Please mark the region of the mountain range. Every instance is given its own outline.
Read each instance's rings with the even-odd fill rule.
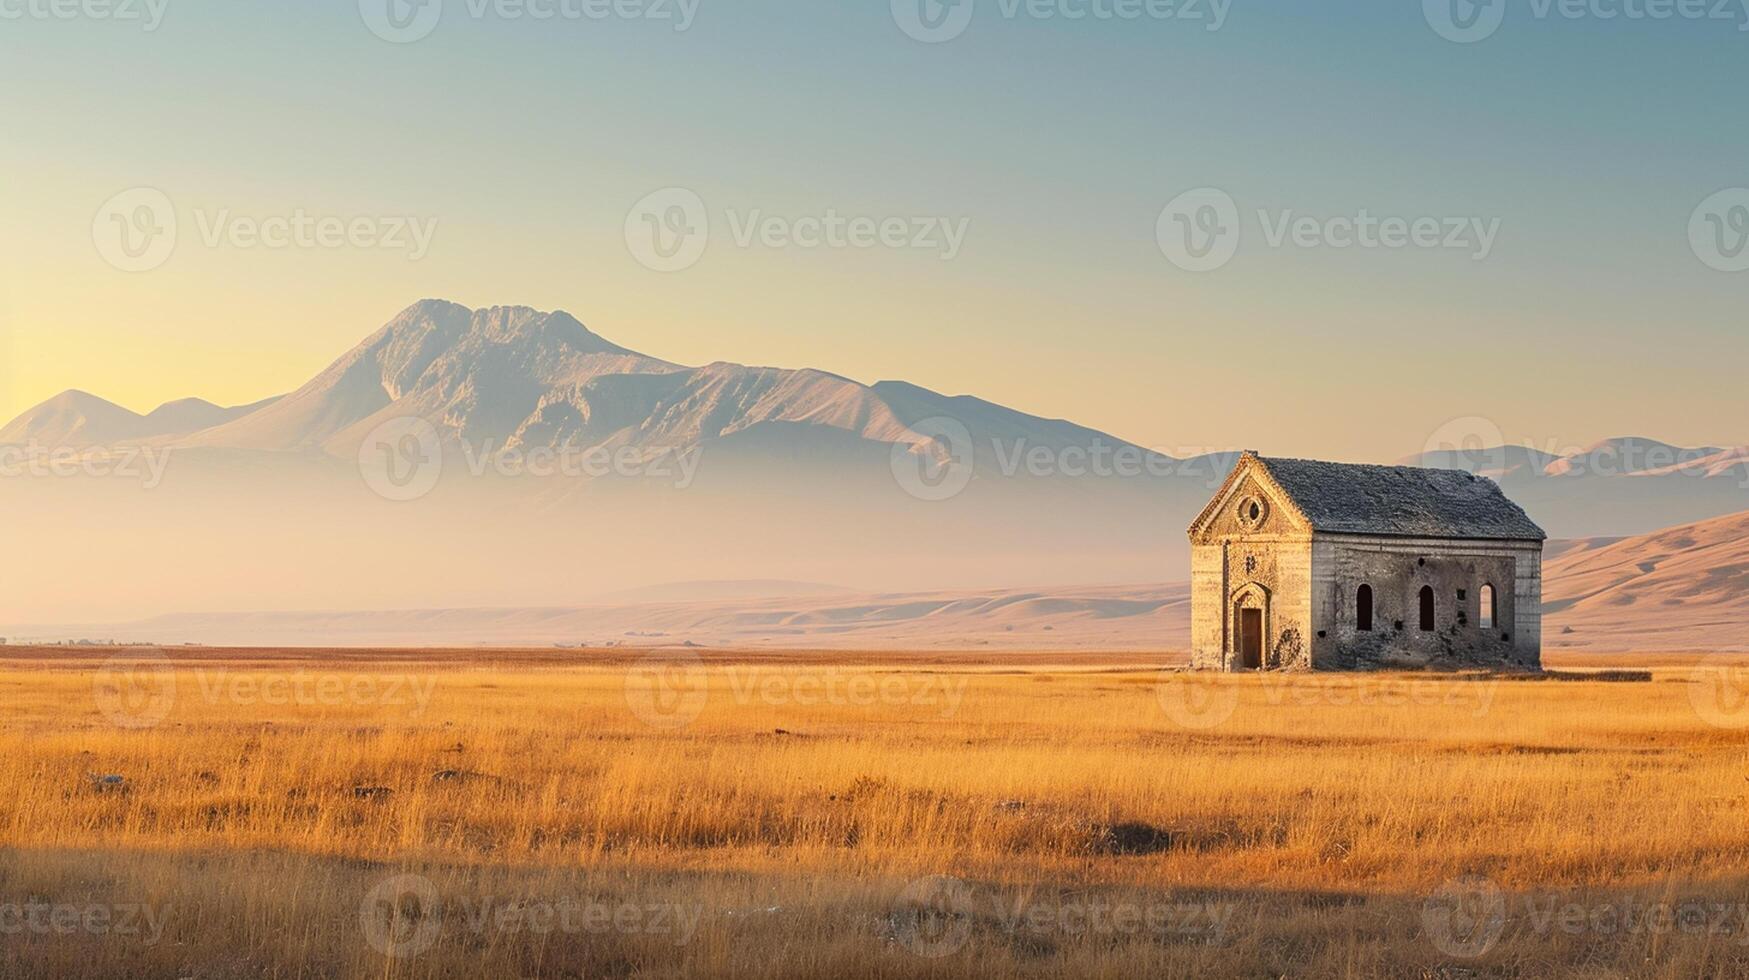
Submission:
[[[47,448],[71,448],[112,447],[188,437],[251,414],[277,400],[271,398],[247,406],[221,407],[195,397],[165,403],[144,416],[80,390],[68,390],[26,412],[0,430],[0,445],[38,445]]]
[[[302,451],[349,457],[372,430],[393,418],[428,419],[447,441],[488,444],[501,449],[629,447],[676,451],[753,435],[765,427],[804,427],[818,434],[881,446],[929,444],[933,439],[910,428],[922,419],[957,418],[981,436],[1055,447],[1100,444],[1127,446],[1122,440],[1065,422],[1041,419],[973,398],[950,398],[901,381],[864,385],[823,371],[752,367],[724,362],[689,368],[632,351],[599,337],[569,314],[511,306],[474,310],[437,299],[414,304],[294,392],[230,410],[193,399],[170,403],[143,417],[84,392],[69,391],[26,412],[0,431],[0,443],[88,447],[133,444],[272,452]]]
[[[113,621],[174,611],[574,606],[586,597],[680,580],[834,581],[868,596],[1182,580],[1189,560],[1184,529],[1229,471],[1237,452],[1173,457],[1090,428],[895,380],[864,384],[823,371],[719,363],[690,367],[640,353],[597,335],[568,313],[423,300],[409,307],[291,393],[234,408],[186,398],[141,415],[83,392],[64,392],[0,428],[0,445],[72,449],[97,458],[144,446],[168,457],[161,484],[122,480],[0,480],[0,532],[32,554],[37,574],[0,597],[0,623]],[[1749,457],[1743,447],[1685,447],[1626,437],[1565,453],[1507,446],[1413,454],[1404,463],[1469,469],[1492,477],[1555,538],[1628,537],[1749,509]],[[416,503],[386,499],[362,477],[361,449],[386,426],[411,417],[427,423],[442,447],[441,481]],[[592,452],[635,463],[681,454],[697,465],[682,478],[656,466],[540,479],[481,460],[526,457],[538,450]]]

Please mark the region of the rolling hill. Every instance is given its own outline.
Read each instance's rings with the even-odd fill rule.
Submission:
[[[1580,544],[1566,549],[1545,565],[1545,646],[1552,649],[1692,651],[1749,650],[1749,513],[1745,512],[1619,540]]]

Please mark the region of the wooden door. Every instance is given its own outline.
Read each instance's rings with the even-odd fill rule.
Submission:
[[[1263,612],[1259,609],[1242,609],[1241,613],[1240,634],[1240,646],[1242,665],[1245,669],[1261,669],[1263,662]]]

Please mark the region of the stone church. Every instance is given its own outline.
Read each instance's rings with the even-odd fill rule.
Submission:
[[[1540,668],[1542,530],[1490,480],[1459,471],[1268,458],[1247,452],[1192,526],[1192,667],[1225,671],[1460,666]]]

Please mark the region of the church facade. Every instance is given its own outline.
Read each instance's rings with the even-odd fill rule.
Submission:
[[[1247,452],[1189,530],[1192,560],[1192,667],[1213,670],[1333,670],[1465,667],[1536,670],[1541,665],[1541,563],[1545,534],[1493,481],[1460,471],[1270,458]]]

